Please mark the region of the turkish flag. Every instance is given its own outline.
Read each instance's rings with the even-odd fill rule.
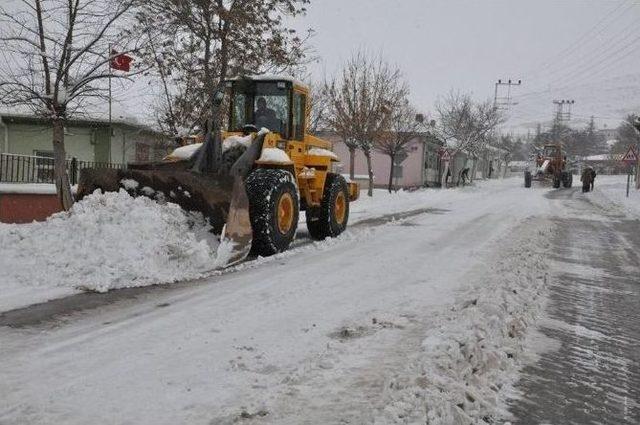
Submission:
[[[130,71],[130,65],[133,60],[133,58],[125,54],[118,54],[118,51],[112,50],[111,54],[112,58],[110,64],[111,68],[115,70],[125,71],[126,72]]]

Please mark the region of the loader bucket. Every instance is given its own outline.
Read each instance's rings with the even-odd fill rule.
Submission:
[[[127,170],[105,169],[85,169],[81,171],[77,195],[78,200],[98,189],[105,191],[116,191],[123,188],[134,196],[146,196],[161,201],[173,202],[181,206],[184,210],[201,212],[209,221],[215,234],[221,236],[214,268],[224,268],[244,260],[250,251],[253,237],[249,213],[249,202],[244,181],[260,154],[264,135],[257,135],[251,145],[228,170],[223,167],[219,147],[213,147],[215,143],[220,143],[219,137],[208,137],[204,144],[191,159],[177,162],[164,162],[140,164],[130,164]]]

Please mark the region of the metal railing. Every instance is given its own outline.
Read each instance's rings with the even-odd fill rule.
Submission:
[[[54,158],[48,157],[0,153],[0,182],[9,183],[54,183]],[[71,184],[77,184],[79,176],[79,170],[86,168],[101,168],[122,169],[126,167],[122,164],[104,162],[84,161],[78,160],[74,157],[66,160],[65,163]]]

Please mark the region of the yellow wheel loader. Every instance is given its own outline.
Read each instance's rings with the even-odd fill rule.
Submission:
[[[307,226],[311,237],[318,240],[339,235],[347,226],[350,203],[359,197],[358,185],[331,171],[331,164],[339,159],[331,150],[331,144],[307,133],[310,111],[310,94],[307,86],[288,77],[243,76],[226,81],[223,89],[214,94],[213,117],[226,115],[227,129],[222,132],[213,119],[204,142],[178,148],[160,162],[128,164],[127,170],[97,169],[81,169],[78,191],[78,200],[96,190],[115,191],[123,188],[134,196],[145,195],[162,201],[175,202],[187,211],[198,211],[208,218],[215,233],[221,235],[215,267],[225,267],[244,260],[250,252],[266,256],[286,250],[294,239],[300,210],[306,212]],[[228,106],[224,114],[219,110],[223,104]]]

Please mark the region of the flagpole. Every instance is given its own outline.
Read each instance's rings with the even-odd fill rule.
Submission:
[[[111,152],[112,150],[112,87],[111,76],[112,72],[111,63],[112,57],[111,59],[112,50],[111,43],[108,46],[109,51],[108,52],[108,64],[109,68],[108,79],[108,109],[109,131],[109,161],[112,162]]]

